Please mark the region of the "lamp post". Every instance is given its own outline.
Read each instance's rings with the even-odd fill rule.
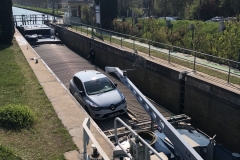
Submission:
[[[55,15],[55,0],[53,0],[53,15],[54,17],[53,22],[55,23],[56,22]]]
[[[91,16],[91,21],[92,33],[92,37],[90,38],[93,38],[93,9],[94,5],[92,4],[90,4],[90,8]]]
[[[132,19],[132,29],[133,27],[133,15],[132,4],[132,0],[131,1],[131,7]]]
[[[192,30],[192,41],[191,43],[192,47],[192,51],[194,48],[194,42],[193,44],[194,36],[194,32],[195,28],[193,24],[190,24],[189,26],[189,30]]]

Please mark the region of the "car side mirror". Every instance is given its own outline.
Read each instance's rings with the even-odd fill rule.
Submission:
[[[117,84],[115,83],[114,84],[117,88]]]
[[[85,95],[83,91],[79,91],[79,93],[83,98]]]

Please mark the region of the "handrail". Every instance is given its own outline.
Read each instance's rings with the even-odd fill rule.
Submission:
[[[82,125],[83,127],[83,148],[84,160],[88,160],[87,153],[87,145],[89,142],[89,138],[91,139],[93,143],[96,147],[98,151],[103,158],[105,160],[110,160],[110,159],[103,150],[93,135],[89,129],[90,127],[90,118],[85,118],[85,119]]]
[[[132,159],[132,156],[127,153],[122,146],[120,142],[119,144],[117,133],[117,122],[119,122],[123,125],[131,132],[133,136],[136,140],[137,141],[139,140],[146,145],[146,147],[150,149],[156,156],[162,160],[165,160],[164,157],[163,157],[153,148],[143,139],[133,130],[123,121],[120,118],[116,117],[114,121],[114,122],[115,138],[117,143],[119,146],[130,159]],[[147,159],[147,157],[144,158]]]

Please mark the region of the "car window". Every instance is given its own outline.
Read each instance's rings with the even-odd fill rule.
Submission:
[[[80,79],[76,77],[73,78],[74,83],[79,90],[80,91],[84,91],[82,83]]]
[[[92,95],[101,93],[110,91],[116,88],[114,84],[106,77],[102,78],[90,81],[84,83],[85,88],[88,95]]]

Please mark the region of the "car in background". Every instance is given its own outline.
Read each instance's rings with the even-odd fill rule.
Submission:
[[[224,18],[222,17],[217,16],[215,17],[214,17],[209,20],[205,21],[206,22],[219,22],[224,21]]]
[[[182,18],[175,16],[177,17],[170,17],[176,20],[182,20]]]
[[[227,17],[223,19],[225,20],[224,21],[230,22],[235,21],[237,21],[237,17]]]
[[[172,21],[176,21],[177,20],[171,17],[166,17],[166,20]],[[164,19],[165,21],[165,17],[161,17],[158,19]]]
[[[108,77],[101,73],[97,71],[93,70],[84,70],[86,71],[81,71],[76,73],[70,81],[70,84],[69,89],[72,94],[79,102],[93,119],[104,119],[114,117],[127,112],[127,102],[126,104],[125,96],[118,90],[117,85],[112,82]]]

